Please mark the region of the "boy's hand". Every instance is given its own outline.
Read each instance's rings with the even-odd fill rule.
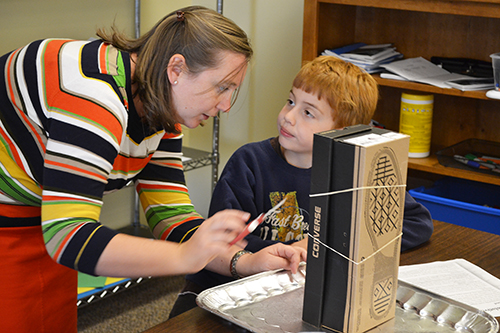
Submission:
[[[243,277],[270,270],[281,269],[291,270],[293,274],[297,272],[299,264],[307,259],[307,251],[300,247],[295,247],[279,243],[278,243],[271,246],[269,246],[255,253],[244,255],[238,260],[236,267],[238,274]]]
[[[300,247],[306,250],[307,252],[308,236],[306,235],[302,240],[292,243],[291,246],[298,247]]]

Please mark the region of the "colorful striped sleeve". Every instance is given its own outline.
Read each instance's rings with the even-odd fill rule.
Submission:
[[[148,165],[140,174],[136,186],[148,223],[156,238],[171,241],[182,242],[188,239],[204,220],[196,211],[189,197],[188,189],[186,185],[181,158],[182,140],[182,135],[165,134],[157,150]]]
[[[43,84],[45,98],[42,104],[51,121],[47,129],[50,135],[47,141],[44,164],[42,208],[42,226],[48,252],[57,262],[83,272],[93,274],[98,260],[103,250],[116,232],[98,223],[102,204],[102,197],[115,159],[118,154],[127,120],[127,113],[115,82],[95,75],[89,76],[89,58],[97,62],[98,57],[84,57],[86,42],[78,42],[50,41],[44,48],[39,79]],[[100,73],[108,71],[99,64]],[[106,48],[95,51],[106,52]]]
[[[14,224],[21,219],[33,219],[39,215],[48,253],[59,263],[92,275],[100,255],[110,240],[116,235],[115,231],[98,224],[103,195],[123,138],[128,116],[123,95],[124,88],[119,85],[131,72],[123,73],[123,61],[118,52],[111,51],[101,43],[52,39],[35,42],[2,58],[1,62],[3,74],[0,98],[2,112],[0,116],[1,173],[6,181],[0,184],[0,204],[5,207],[13,207],[0,212],[2,223]],[[118,80],[108,73],[114,68],[108,66],[110,62],[117,64],[122,71]],[[107,59],[108,63],[98,64],[98,53],[111,54],[113,60]]]

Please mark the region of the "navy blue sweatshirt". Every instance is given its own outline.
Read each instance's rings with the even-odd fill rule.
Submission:
[[[286,198],[284,205],[279,209],[278,213],[272,215],[267,219],[251,234],[246,237],[248,244],[245,249],[252,252],[256,252],[267,246],[280,242],[289,244],[301,239],[307,234],[309,217],[309,198],[311,169],[302,169],[288,164],[282,155],[277,138],[273,138],[258,142],[246,144],[237,150],[228,161],[215,188],[210,205],[209,216],[225,209],[237,209],[251,213],[251,221],[261,213],[266,212],[282,200]],[[433,231],[432,219],[428,210],[406,193],[403,222],[402,251],[420,245],[429,239]],[[185,277],[201,286],[207,288],[231,281],[233,279],[205,270],[198,273]]]

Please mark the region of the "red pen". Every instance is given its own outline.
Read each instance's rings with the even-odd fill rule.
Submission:
[[[247,224],[247,225],[243,231],[232,241],[231,241],[230,245],[233,245],[245,237],[250,233],[254,231],[257,227],[259,225],[263,222],[264,218],[264,213],[261,213],[258,217],[251,222]]]
[[[233,245],[245,237],[250,233],[251,233],[263,222],[266,217],[270,215],[274,212],[281,206],[285,203],[286,199],[287,198],[285,198],[266,213],[262,213],[255,219],[252,222],[248,223],[244,230],[232,241],[231,241],[229,245]]]

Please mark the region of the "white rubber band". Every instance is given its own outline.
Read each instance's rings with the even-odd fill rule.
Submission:
[[[391,244],[402,236],[402,233],[401,233],[385,245],[370,255],[359,262],[357,262],[351,259],[339,252],[329,246],[313,236],[308,232],[308,236],[312,238],[317,242],[325,247],[331,251],[335,253],[356,265],[358,265],[362,263],[375,255],[386,247]],[[310,197],[327,196],[342,193],[351,192],[359,190],[382,188],[402,187],[406,187],[405,183],[404,185],[390,185],[368,186],[348,189],[322,193],[310,194]]]
[[[406,185],[382,185],[380,186],[369,186],[363,187],[353,188],[331,192],[320,193],[312,194],[308,195],[311,197],[325,196],[337,194],[342,193],[351,192],[359,190],[369,189],[382,188],[401,187],[406,187]]]
[[[401,233],[389,242],[382,247],[380,248],[369,256],[358,262],[355,261],[346,256],[332,248],[317,238],[316,238],[309,233],[308,232],[308,236],[314,239],[314,240],[328,249],[356,265],[358,265],[369,259],[389,245],[391,244],[402,236],[402,233]]]

